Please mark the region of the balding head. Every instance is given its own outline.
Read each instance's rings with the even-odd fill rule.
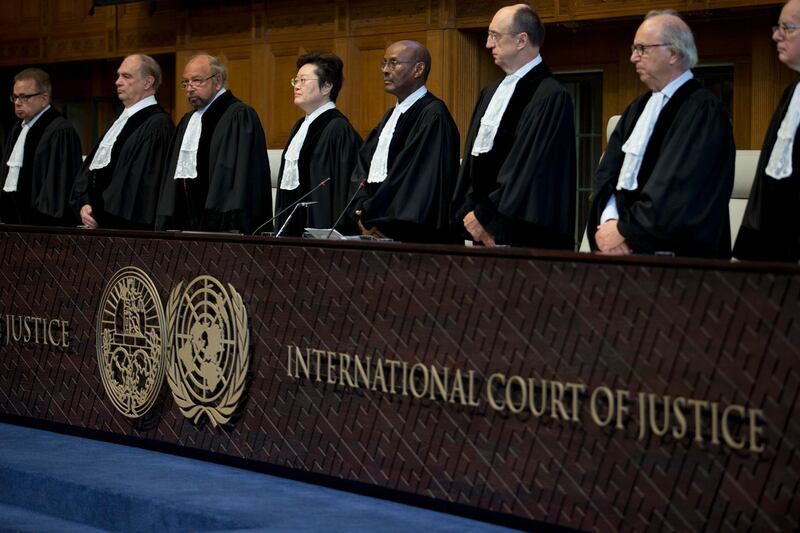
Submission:
[[[384,86],[386,91],[396,96],[401,102],[407,97],[426,83],[431,65],[431,57],[429,51],[419,42],[407,40],[392,43],[386,50],[384,56],[382,70],[384,78]]]
[[[195,109],[202,109],[212,102],[215,96],[224,86],[227,80],[227,70],[217,57],[202,53],[191,57],[186,64],[183,75],[182,84],[185,88],[190,105]]]

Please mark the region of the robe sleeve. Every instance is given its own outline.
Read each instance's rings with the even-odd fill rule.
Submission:
[[[402,150],[397,154],[385,180],[372,197],[363,204],[367,217],[361,216],[366,227],[376,226],[384,233],[400,240],[429,240],[436,237],[424,233],[437,232],[441,236],[451,233],[449,213],[455,179],[458,169],[459,147],[459,135],[454,123],[443,104],[436,103],[421,113]]]
[[[53,218],[60,219],[70,216],[69,201],[74,179],[81,167],[81,143],[76,131],[70,123],[64,123],[44,139],[37,150],[35,165],[39,168],[32,174],[37,181],[32,188],[36,192],[33,203],[34,210]]]
[[[684,255],[711,256],[730,256],[730,242],[728,212],[728,203],[732,189],[735,151],[730,120],[720,103],[707,98],[689,102],[681,112],[665,138],[661,152],[647,181],[641,189],[635,202],[627,208],[620,211],[618,229],[634,252],[653,253],[659,251],[670,251]],[[719,242],[727,242],[727,252],[715,249]]]
[[[221,119],[217,129],[221,134],[216,147],[212,139],[211,164],[209,170],[209,191],[205,207],[206,211],[214,211],[212,217],[221,217],[220,229],[225,230],[239,230],[248,234],[272,216],[271,186],[265,134],[255,111],[241,104],[237,109],[233,110],[229,121]]]
[[[172,135],[168,147],[167,155],[165,158],[165,165],[163,169],[160,181],[160,190],[157,205],[155,219],[155,229],[160,231],[176,229],[175,217],[177,186],[174,174],[180,149],[180,144],[186,129],[188,122],[188,114],[181,119]]]
[[[140,127],[138,131],[128,140],[114,171],[112,181],[103,193],[106,211],[111,214],[138,224],[154,225],[156,207],[170,142],[174,128],[168,115],[161,113],[152,117]]]
[[[571,236],[574,223],[574,193],[576,185],[575,135],[572,102],[568,93],[563,90],[555,90],[543,97],[537,97],[527,108],[517,126],[513,144],[508,156],[500,168],[497,179],[498,186],[485,201],[479,202],[475,210],[476,217],[489,232],[496,236],[502,232],[505,219],[521,220]]]
[[[350,179],[357,164],[358,154],[362,141],[359,135],[345,119],[339,119],[332,122],[330,130],[324,133],[324,139],[320,139],[320,147],[319,154],[316,150],[310,166],[311,179],[318,181],[327,177],[331,178],[330,185],[319,189],[312,194],[312,200],[319,201],[322,209],[312,212],[311,219],[317,227],[332,227],[336,220],[343,212],[346,207],[352,193],[350,187]],[[348,217],[342,217],[337,229],[346,233],[355,233],[357,228],[350,221]]]

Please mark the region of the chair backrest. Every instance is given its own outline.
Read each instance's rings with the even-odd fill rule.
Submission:
[[[729,213],[731,237],[731,243],[734,243],[740,227],[747,204],[760,154],[760,150],[737,150],[735,161],[735,174],[734,185],[729,203]]]

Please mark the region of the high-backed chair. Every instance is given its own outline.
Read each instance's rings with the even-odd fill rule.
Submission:
[[[760,150],[737,150],[735,164],[735,178],[734,185],[729,204],[729,210],[731,237],[732,246],[740,228],[754,178],[756,169],[760,155]]]

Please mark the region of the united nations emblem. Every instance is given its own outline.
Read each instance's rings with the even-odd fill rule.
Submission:
[[[175,401],[183,414],[197,424],[205,414],[214,426],[230,421],[243,394],[249,360],[249,336],[246,311],[240,295],[230,284],[227,289],[212,276],[198,276],[183,289],[180,282],[171,292],[167,313],[170,336],[168,354],[167,379]]]
[[[165,317],[160,298],[152,281],[144,272],[134,267],[126,267],[115,273],[102,295],[97,320],[97,349],[98,363],[104,387],[116,409],[129,418],[138,418],[147,413],[157,399],[164,377]]]

